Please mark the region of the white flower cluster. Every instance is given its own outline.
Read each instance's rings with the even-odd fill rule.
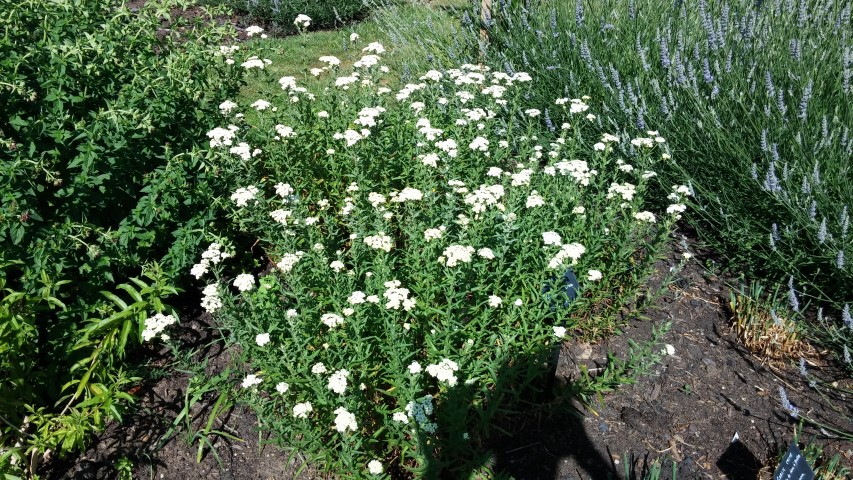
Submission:
[[[228,115],[238,106],[234,101],[226,100],[219,105],[220,112],[224,115]],[[210,131],[207,135],[210,136]],[[236,132],[236,127],[234,127],[234,128]],[[215,145],[211,145],[212,147]]]
[[[275,186],[275,191],[277,195],[284,199],[286,199],[295,193],[295,189],[288,183],[279,182]]]
[[[562,242],[561,236],[557,233],[552,231],[542,232],[543,242],[545,245],[549,245],[560,246]]]
[[[361,57],[360,59],[353,63],[353,68],[368,68],[372,67],[376,65],[380,62],[380,57],[376,55],[368,54]]]
[[[231,254],[226,252],[219,243],[214,242],[210,244],[206,251],[202,253],[200,262],[192,267],[191,273],[196,279],[200,279],[203,275],[207,273],[211,264],[217,264],[231,256]]]
[[[245,32],[249,38],[257,34],[261,34],[264,30],[261,26],[253,25],[246,28]]]
[[[382,250],[389,253],[393,245],[391,237],[380,231],[376,235],[364,237],[364,243],[370,247],[375,249]]]
[[[207,133],[208,138],[210,138],[210,147],[215,148],[221,146],[229,146],[233,145],[233,140],[239,128],[233,125],[229,125],[227,128],[217,127]]]
[[[472,206],[472,211],[476,214],[484,212],[488,206],[494,206],[503,212],[503,205],[499,202],[505,193],[503,185],[481,185],[478,189],[465,196],[464,202]]]
[[[377,119],[381,114],[386,112],[386,109],[382,107],[364,107],[358,114],[358,118],[352,123],[365,127],[372,127],[377,125]]]
[[[380,55],[386,52],[386,51],[382,44],[375,42],[370,42],[366,47],[362,49],[363,52],[367,52],[374,53]]]
[[[688,186],[682,185],[672,185],[672,191],[667,198],[674,203],[668,206],[666,210],[667,214],[673,215],[677,219],[681,217],[680,214],[687,210],[686,204],[682,203],[685,197],[692,196],[692,190]]]
[[[288,225],[288,218],[292,216],[292,211],[288,210],[278,209],[271,212],[270,211],[270,215],[274,221],[283,225]]]
[[[291,138],[297,136],[293,128],[285,125],[277,124],[274,128],[278,135],[278,139]]]
[[[566,259],[572,259],[572,265],[576,264],[579,259],[585,252],[585,247],[579,243],[562,244],[561,248],[553,258],[549,262],[548,269],[555,269],[562,266]]]
[[[323,56],[319,57],[319,61],[325,63],[330,67],[335,67],[340,65],[341,64],[341,60],[335,56],[331,56],[327,55],[328,56]]]
[[[307,418],[309,413],[313,411],[312,403],[308,402],[298,403],[293,407],[293,416],[296,418]]]
[[[608,199],[613,198],[618,195],[625,201],[632,201],[636,192],[636,186],[630,183],[620,184],[613,182],[608,189],[607,197]]]
[[[267,65],[271,65],[272,61],[268,59],[261,59],[256,56],[252,56],[240,65],[247,70],[253,68],[264,69]]]
[[[599,172],[595,170],[590,169],[586,161],[576,159],[576,160],[557,162],[554,166],[561,175],[571,175],[581,186],[588,186],[592,177]]]
[[[255,340],[256,344],[260,347],[263,347],[269,343],[270,343],[271,339],[270,334],[268,333],[261,333],[256,335]]]
[[[235,146],[234,146],[229,149],[229,153],[239,156],[242,160],[247,161],[253,157],[260,155],[262,152],[262,150],[258,148],[252,149],[246,142],[242,142]]]
[[[655,223],[656,219],[655,215],[651,212],[647,211],[642,211],[636,213],[633,215],[635,219],[641,222],[651,223]]]
[[[352,129],[347,129],[343,134],[339,133],[335,133],[333,136],[334,139],[339,140],[345,140],[349,148],[354,145],[366,137],[370,135],[370,130],[366,129],[362,129],[360,132]]]
[[[331,329],[333,329],[343,324],[345,319],[341,316],[333,313],[326,313],[321,316],[321,322]]]
[[[487,138],[480,136],[478,136],[473,139],[469,145],[469,148],[474,151],[488,152],[489,142]]]
[[[219,298],[218,285],[216,284],[206,285],[202,292],[203,294],[201,305],[204,310],[209,313],[214,313],[224,306],[220,297]]]
[[[584,112],[588,110],[589,106],[584,101],[589,99],[589,97],[585,96],[580,99],[575,98],[570,100],[566,98],[560,98],[555,101],[555,104],[563,106],[568,103],[570,104],[569,109],[570,113],[575,114]]]
[[[253,275],[249,274],[241,274],[234,278],[233,284],[235,288],[242,292],[251,291],[254,287],[255,283],[255,279]]]
[[[380,193],[374,192],[370,192],[368,195],[368,200],[372,207],[376,208],[380,208],[384,204],[386,203],[386,197]]]
[[[367,465],[369,473],[373,475],[379,475],[383,473],[383,466],[381,462],[377,460],[371,460]]]
[[[262,379],[255,374],[248,374],[244,379],[241,384],[242,388],[250,388],[258,385],[262,383]]]
[[[158,335],[164,340],[168,340],[169,336],[162,333],[165,328],[177,322],[177,318],[173,315],[164,315],[161,313],[157,313],[157,314],[145,320],[145,328],[142,334],[143,341],[149,341]]]
[[[518,172],[511,174],[511,186],[520,186],[529,185],[533,174],[533,170],[529,169],[523,169]]]
[[[402,308],[405,311],[410,311],[416,304],[416,299],[413,297],[409,297],[410,291],[406,288],[402,288],[400,280],[392,280],[384,283],[386,289],[382,296],[387,300],[385,307],[387,309],[393,309],[398,310]]]
[[[435,82],[439,82],[443,78],[443,74],[436,70],[429,70],[423,75],[418,80],[430,80]]]
[[[260,190],[257,187],[253,186],[243,188],[239,188],[231,195],[230,199],[235,202],[236,206],[241,207],[247,206],[248,202],[255,199]]]
[[[304,14],[300,14],[296,16],[296,17],[293,23],[298,28],[303,29],[309,27],[311,23],[312,19],[308,16]]]
[[[345,392],[347,385],[347,379],[350,375],[349,371],[344,369],[340,369],[331,375],[328,380],[328,389],[329,389],[338,394],[342,394]]]
[[[438,425],[430,421],[429,417],[433,412],[432,395],[427,395],[425,396],[411,401],[406,405],[405,409],[409,417],[414,419],[422,431],[429,433],[434,433]]]
[[[292,91],[298,89],[295,77],[289,76],[283,76],[278,81],[282,89],[286,91]]]
[[[449,157],[454,158],[458,157],[458,146],[455,140],[451,139],[447,139],[445,140],[436,142],[435,147],[445,152]]]
[[[455,245],[449,245],[443,252],[442,256],[439,257],[438,261],[448,267],[454,267],[461,263],[470,263],[472,259],[472,256],[475,251],[475,248],[471,246]]]
[[[450,386],[455,386],[457,382],[457,378],[455,374],[459,369],[458,364],[451,360],[446,358],[437,364],[431,364],[426,367],[426,372],[431,376],[436,378],[440,381],[446,382]]]
[[[356,431],[357,429],[357,424],[355,415],[349,412],[344,407],[339,407],[334,412],[336,416],[335,421],[335,430],[342,433],[346,432],[347,430]]]
[[[417,201],[422,200],[423,194],[420,190],[410,187],[406,187],[399,192],[391,192],[389,195],[391,199],[390,201],[394,203],[400,203],[408,201]]]
[[[258,99],[250,105],[252,107],[259,111],[262,111],[267,109],[271,107],[271,103],[268,101],[262,99]]]
[[[232,57],[241,47],[234,45],[232,46],[220,46],[218,50],[215,54],[217,56],[221,56],[225,57],[225,63],[232,66],[235,62]]]
[[[347,302],[352,305],[356,305],[365,303],[367,296],[364,292],[360,291],[353,291],[349,297],[347,298]]]
[[[292,271],[297,262],[304,256],[304,252],[298,251],[294,253],[287,253],[283,254],[281,260],[275,266],[284,273],[288,273]]]
[[[656,143],[659,144],[665,143],[665,139],[659,135],[658,131],[650,131],[645,132],[653,138],[645,137],[641,137],[635,138],[631,140],[631,144],[635,147],[653,148]]]
[[[437,228],[431,228],[424,231],[424,238],[427,243],[433,240],[442,238],[444,233],[446,230],[446,226],[443,225]]]

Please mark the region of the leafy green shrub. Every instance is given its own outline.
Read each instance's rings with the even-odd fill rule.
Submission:
[[[385,474],[431,478],[468,478],[463,470],[478,467],[473,453],[500,413],[547,371],[546,363],[562,337],[608,333],[617,327],[623,302],[646,279],[660,246],[665,242],[690,190],[683,185],[673,189],[670,211],[657,215],[646,211],[645,195],[667,145],[655,132],[632,140],[641,153],[630,165],[613,145],[619,139],[589,133],[596,116],[582,98],[557,100],[550,117],[559,130],[553,134],[539,124],[541,112],[527,106],[530,75],[508,75],[471,65],[423,74],[419,82],[394,91],[386,87],[381,45],[370,43],[352,73],[338,72],[339,59],[326,56],[316,91],[308,91],[289,76],[277,80],[285,92],[274,98],[257,99],[244,113],[235,105],[231,122],[210,132],[215,162],[233,183],[229,205],[232,221],[264,251],[267,262],[244,270],[230,258],[243,252],[221,242],[209,246],[191,272],[207,281],[201,306],[219,317],[251,367],[241,380],[246,400],[257,408],[263,425],[281,445],[305,453],[339,475],[350,477]],[[579,286],[566,274],[577,271]]]
[[[300,29],[294,22],[299,15],[306,15],[311,20],[305,28],[325,28],[338,27],[345,23],[368,13],[370,9],[369,1],[361,0],[327,0],[323,1],[305,0],[208,0],[209,2],[225,5],[239,12],[243,12],[267,24],[275,32],[293,33]]]
[[[0,309],[0,412],[3,418],[0,468],[13,460],[20,467],[26,455],[30,464],[47,450],[60,454],[83,446],[89,434],[107,418],[119,416],[121,403],[129,398],[122,390],[127,381],[121,364],[126,351],[139,343],[148,315],[166,310],[161,300],[175,293],[174,274],[185,269],[187,251],[195,250],[213,216],[216,176],[197,171],[199,156],[195,150],[218,115],[218,98],[235,93],[240,85],[240,66],[217,55],[227,30],[173,16],[181,2],[151,2],[134,14],[110,0],[2,1],[4,35],[0,40]],[[166,20],[171,30],[160,30]]]

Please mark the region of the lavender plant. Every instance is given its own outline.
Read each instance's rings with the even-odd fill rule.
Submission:
[[[335,56],[320,57],[315,74],[326,82],[309,91],[294,76],[277,79],[280,94],[244,105],[228,100],[222,105],[222,126],[210,131],[208,167],[233,180],[234,189],[227,204],[233,224],[263,252],[264,263],[253,270],[238,263],[237,242],[211,244],[190,273],[205,284],[202,306],[220,319],[244,353],[248,368],[239,380],[245,399],[257,409],[263,425],[281,445],[303,452],[343,477],[456,476],[473,461],[475,446],[489,431],[492,420],[544,375],[554,345],[568,337],[613,331],[623,296],[641,286],[691,192],[686,185],[669,186],[671,203],[665,212],[652,213],[646,195],[657,179],[655,169],[668,154],[666,140],[653,130],[631,139],[596,133],[598,117],[584,97],[551,99],[547,112],[556,134],[546,141],[543,111],[527,102],[533,76],[522,71],[508,73],[470,64],[444,70],[430,69],[400,88],[386,88],[385,46],[370,42],[348,71]],[[230,57],[262,80],[268,64],[262,57],[242,58]],[[569,268],[580,278],[578,285],[563,283]],[[621,140],[636,154],[629,157]],[[580,294],[570,303],[570,290]]]

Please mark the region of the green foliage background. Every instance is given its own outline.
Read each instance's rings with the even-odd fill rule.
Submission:
[[[197,150],[218,113],[218,102],[239,91],[240,64],[229,66],[215,53],[228,32],[172,15],[184,5],[176,1],[149,2],[136,13],[109,0],[1,1],[0,12],[5,33],[0,39],[0,273],[0,407],[3,450],[18,440],[24,446],[6,451],[0,469],[9,459],[51,450],[60,454],[83,446],[89,434],[108,417],[118,416],[127,397],[121,388],[128,382],[120,359],[137,343],[147,315],[168,309],[161,299],[177,292],[172,282],[186,267],[214,214],[217,176],[197,171],[202,159]],[[163,21],[170,21],[171,33],[157,32]]]
[[[297,15],[304,14],[311,18],[311,24],[309,28],[332,28],[367,14],[370,10],[369,1],[361,0],[326,0],[322,1],[310,0],[208,0],[209,2],[228,6],[236,11],[247,13],[261,21],[267,23],[273,30],[285,33],[292,33],[298,30],[293,23]]]

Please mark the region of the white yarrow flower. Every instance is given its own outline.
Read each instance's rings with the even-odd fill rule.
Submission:
[[[367,465],[369,473],[373,475],[379,475],[383,473],[383,467],[382,463],[377,460],[371,460]]]
[[[240,274],[234,279],[233,284],[235,288],[242,292],[250,291],[254,288],[255,282],[254,276],[250,274]]]
[[[242,388],[250,388],[259,384],[262,383],[262,379],[254,374],[248,374],[244,379],[241,384]]]
[[[293,23],[299,28],[306,28],[310,26],[311,22],[311,18],[304,14],[298,14]]]
[[[296,418],[307,418],[309,413],[313,411],[312,406],[310,402],[300,403],[296,404],[293,408],[293,416]]]
[[[269,333],[262,333],[257,335],[256,334],[255,340],[256,344],[260,347],[262,347],[269,343],[271,341]]]

